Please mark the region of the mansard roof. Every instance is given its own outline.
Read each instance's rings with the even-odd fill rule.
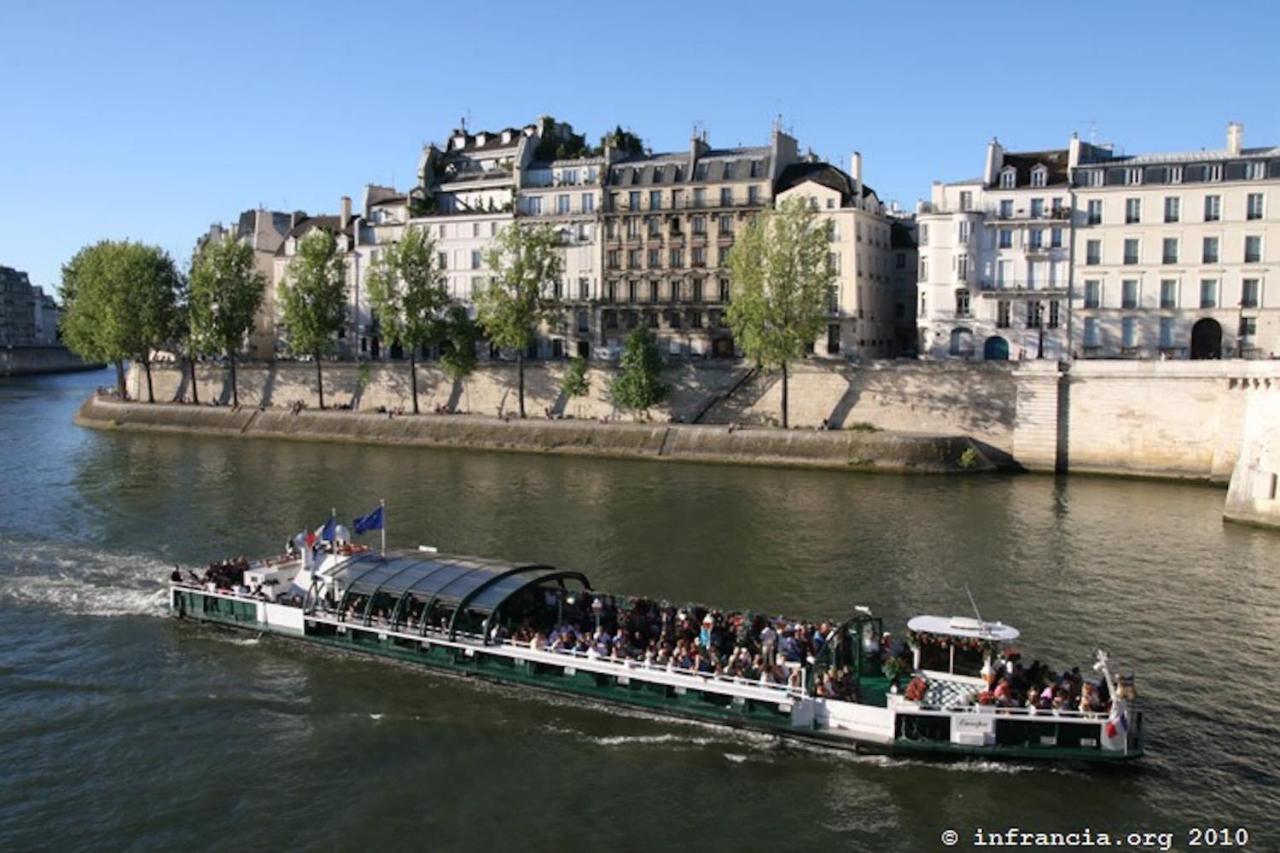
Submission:
[[[1015,187],[1031,187],[1031,172],[1038,165],[1043,165],[1047,171],[1045,186],[1064,185],[1068,183],[1068,149],[1055,149],[1051,150],[1024,152],[1006,152],[1003,156],[1002,172],[1012,166],[1016,173]]]
[[[841,205],[849,204],[853,197],[853,180],[849,175],[833,165],[823,162],[801,162],[787,166],[777,180],[775,187],[775,194],[783,192],[807,181],[812,181],[841,193]],[[861,188],[861,198],[876,195],[874,191],[864,183]]]

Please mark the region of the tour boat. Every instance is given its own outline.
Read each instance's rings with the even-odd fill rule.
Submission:
[[[347,529],[330,521],[321,533],[298,534],[279,558],[213,563],[202,575],[174,570],[169,603],[175,616],[420,664],[429,668],[632,706],[648,711],[751,729],[842,748],[896,755],[1097,762],[1127,761],[1142,755],[1142,718],[1131,677],[1113,673],[1106,653],[1098,651],[1093,674],[1057,673],[1022,663],[1014,627],[977,618],[919,616],[909,620],[906,644],[883,632],[882,620],[864,606],[840,622],[806,623],[597,592],[583,573],[546,566],[442,554],[431,548],[390,552],[351,543]],[[675,636],[677,654],[665,654]],[[617,643],[598,642],[613,633]]]

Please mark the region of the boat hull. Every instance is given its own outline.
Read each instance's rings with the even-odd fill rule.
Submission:
[[[915,741],[900,737],[862,738],[845,730],[829,730],[796,724],[796,702],[745,698],[648,680],[640,673],[610,675],[575,667],[572,659],[550,663],[513,658],[483,646],[463,647],[416,637],[412,639],[371,628],[338,626],[307,617],[299,608],[175,587],[169,601],[175,616],[198,622],[277,636],[326,648],[415,664],[429,670],[623,706],[657,714],[744,729],[840,750],[921,758],[1077,762],[1117,764],[1139,757],[1140,751],[1117,753],[1085,748],[996,745],[977,747],[938,741]]]

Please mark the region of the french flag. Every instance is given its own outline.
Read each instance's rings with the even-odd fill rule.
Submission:
[[[1122,710],[1119,714],[1108,719],[1105,729],[1108,738],[1115,738],[1122,732],[1127,732],[1128,727],[1126,715]]]

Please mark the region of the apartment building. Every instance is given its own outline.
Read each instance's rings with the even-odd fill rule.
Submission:
[[[704,133],[693,135],[688,151],[630,156],[609,165],[603,214],[604,285],[599,297],[600,343],[611,350],[618,350],[629,332],[643,322],[653,330],[667,353],[679,356],[733,356],[734,345],[723,315],[732,293],[727,260],[735,235],[749,219],[773,201],[775,183],[785,168],[799,160],[795,139],[775,127],[769,146],[714,149]]]
[[[917,323],[919,356],[926,358],[968,358],[994,360],[1067,357],[1068,295],[1071,267],[1072,202],[1069,149],[1009,152],[995,139],[988,144],[983,173],[979,178],[951,183],[934,182],[929,202],[919,206],[917,213],[918,275]]]
[[[807,199],[823,223],[830,245],[827,264],[838,274],[827,304],[828,321],[825,336],[814,344],[814,353],[828,357],[881,358],[895,354],[892,222],[876,193],[862,182],[862,156],[854,152],[849,173],[813,158],[784,167],[776,182],[774,194],[777,204],[796,196]]]
[[[917,317],[916,313],[918,256],[917,227],[914,215],[891,209],[890,214],[891,222],[890,243],[892,254],[893,327],[894,343],[892,353],[893,357],[915,356],[918,346]]]
[[[1192,358],[1270,357],[1280,352],[1280,276],[1271,266],[1280,263],[1280,220],[1274,208],[1280,201],[1280,147],[1244,148],[1242,124],[1228,124],[1224,149],[1124,156],[1113,149],[1072,140],[1073,180],[1077,194],[1074,309],[1078,325],[1074,338],[1077,357]]]

